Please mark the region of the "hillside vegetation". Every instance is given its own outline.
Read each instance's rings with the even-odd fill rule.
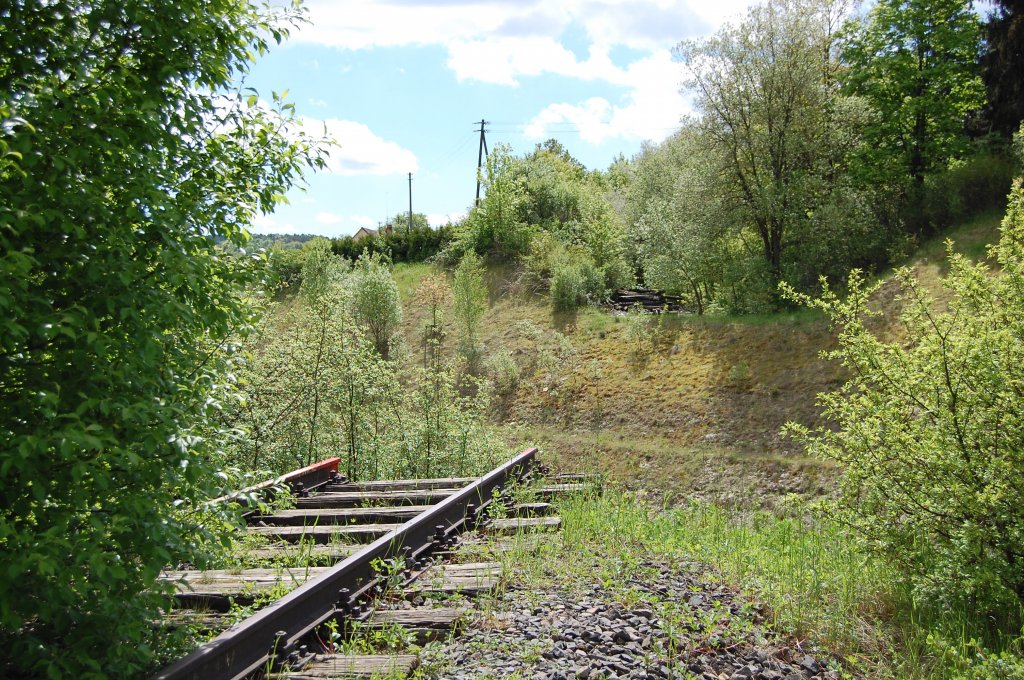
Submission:
[[[781,426],[790,420],[810,426],[822,423],[815,395],[837,388],[845,378],[841,368],[819,356],[836,344],[825,316],[807,310],[760,316],[704,317],[693,315],[639,316],[619,314],[598,305],[569,313],[554,312],[548,298],[518,283],[515,269],[495,264],[488,271],[489,304],[482,322],[481,339],[488,357],[483,369],[496,384],[491,418],[507,427],[509,441],[542,445],[566,469],[597,469],[626,485],[672,495],[677,501],[701,496],[750,507],[790,491],[813,495],[829,492],[837,472],[828,462],[806,456],[800,444],[781,435]],[[953,240],[956,251],[975,258],[985,258],[985,245],[998,239],[999,214],[987,213],[923,244],[907,265],[940,302],[948,294],[938,283],[948,269],[944,240]],[[429,312],[414,301],[414,289],[436,268],[425,264],[398,264],[393,272],[401,290],[410,363],[418,360],[416,344]],[[881,275],[883,285],[873,302],[884,318],[879,331],[887,337],[899,337],[897,283],[890,275]],[[452,357],[457,351],[451,338],[443,348]]]
[[[1005,0],[984,20],[965,0],[879,0],[862,9],[833,0],[764,0],[711,36],[681,41],[674,53],[694,113],[670,136],[602,169],[587,168],[554,138],[520,155],[502,144],[490,150],[480,180],[485,193],[460,222],[432,231],[421,216],[371,241],[313,239],[252,257],[246,227],[274,209],[305,172],[328,166],[323,141],[303,133],[293,107],[275,93],[266,102],[245,86],[249,64],[303,20],[301,7],[249,2],[89,3],[15,1],[4,15],[0,70],[0,588],[0,675],[7,677],[143,677],[172,646],[154,620],[171,606],[173,585],[157,578],[167,565],[210,565],[230,542],[239,508],[207,500],[278,472],[340,454],[350,478],[476,474],[528,441],[543,444],[562,468],[602,471],[623,487],[579,511],[578,529],[626,551],[660,538],[674,560],[690,555],[766,601],[789,632],[835,645],[834,665],[869,677],[1024,678],[1024,389],[1024,188],[1019,181],[1024,157],[1021,4]],[[613,290],[637,285],[678,295],[686,315],[610,314],[600,306]],[[970,257],[943,256],[947,235]],[[989,242],[993,260],[976,265]]]

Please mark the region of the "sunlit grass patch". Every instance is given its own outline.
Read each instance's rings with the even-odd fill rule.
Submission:
[[[706,575],[741,589],[764,606],[771,627],[783,634],[811,642],[841,662],[849,673],[859,677],[934,680],[942,678],[1020,678],[1024,672],[1019,646],[1020,632],[1007,622],[1021,619],[1010,615],[1002,622],[985,621],[971,611],[942,609],[915,602],[909,589],[903,585],[897,567],[865,553],[841,525],[815,515],[808,506],[795,501],[783,514],[727,510],[705,502],[678,508],[651,507],[632,494],[613,488],[602,495],[582,495],[557,503],[563,527],[555,540],[539,543],[523,541],[495,554],[527,584],[557,581],[571,588],[599,582],[606,588],[620,588],[622,598],[628,598],[628,582],[650,559],[688,570],[702,564]]]

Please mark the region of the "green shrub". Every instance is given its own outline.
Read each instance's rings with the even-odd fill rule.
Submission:
[[[306,254],[305,249],[287,249],[274,246],[269,250],[268,262],[270,270],[271,286],[294,287],[300,285],[302,278],[302,270]]]
[[[555,267],[551,280],[550,293],[552,305],[555,311],[564,312],[575,310],[586,302],[585,279],[577,265],[563,261]]]
[[[586,253],[574,248],[554,262],[550,284],[551,303],[555,311],[571,311],[590,302],[601,300],[606,294],[605,274]]]
[[[1012,144],[1012,153],[1015,164],[1015,172],[1024,172],[1024,124],[1022,124],[1019,130],[1013,135]]]
[[[332,252],[354,262],[364,251],[370,254],[379,254],[394,263],[405,262],[421,262],[435,256],[451,243],[455,234],[454,226],[448,224],[435,229],[427,227],[414,227],[410,232],[403,228],[394,230],[391,234],[379,234],[373,237],[366,237],[355,240],[350,236],[332,239],[331,244]]]
[[[505,397],[512,395],[517,389],[520,378],[520,368],[508,350],[502,350],[488,356],[485,362],[485,369],[498,395]]]
[[[472,251],[487,259],[514,260],[528,251],[534,230],[519,219],[518,212],[524,200],[521,179],[515,176],[514,169],[516,161],[507,145],[498,144],[488,156],[481,180],[485,194],[455,230],[455,239],[446,250],[445,260],[449,262],[457,261],[466,253]]]
[[[636,279],[633,268],[624,256],[620,256],[611,260],[604,265],[603,270],[602,295],[608,290],[613,290],[623,288],[629,288],[635,285]]]
[[[944,172],[927,177],[923,205],[928,228],[933,231],[941,231],[985,211],[1002,209],[1006,203],[1006,197],[1011,185],[1014,171],[1012,159],[1004,155],[980,154]]]
[[[994,616],[1019,610],[1024,596],[1024,506],[1020,502],[1024,463],[1024,395],[1020,387],[1024,382],[1024,186],[1017,180],[1000,237],[992,252],[1002,269],[996,274],[962,256],[950,253],[950,273],[942,282],[951,295],[947,311],[938,312],[908,269],[897,272],[906,306],[900,318],[909,336],[907,345],[883,342],[873,335],[866,321],[870,296],[882,283],[867,287],[858,273],[851,275],[849,298],[844,300],[827,288],[821,300],[788,294],[826,312],[839,330],[839,348],[827,355],[849,367],[852,376],[840,391],[820,396],[827,417],[839,428],[810,430],[791,424],[789,428],[813,453],[839,462],[846,471],[834,511],[861,535],[865,544],[898,565],[922,601],[962,602]]]
[[[523,258],[523,265],[526,273],[532,283],[539,288],[545,289],[550,287],[552,277],[558,263],[565,259],[565,246],[555,235],[547,231],[541,231],[531,242],[528,254]]]
[[[479,326],[487,307],[487,290],[484,278],[484,270],[481,258],[472,250],[465,254],[454,272],[452,284],[453,314],[460,333],[459,342],[459,350],[468,363],[470,370],[474,371],[478,368],[481,354],[479,339]]]
[[[775,291],[772,286],[772,277],[769,268],[762,258],[750,258],[746,256],[730,253],[730,257],[724,261],[722,269],[722,285],[709,310],[714,311],[723,311],[734,314],[761,314],[773,312],[776,308]]]
[[[351,276],[351,294],[350,302],[354,318],[365,330],[382,358],[388,359],[400,329],[402,318],[402,308],[397,284],[393,277],[389,266],[383,262],[378,254],[369,255],[365,254],[358,260]]]

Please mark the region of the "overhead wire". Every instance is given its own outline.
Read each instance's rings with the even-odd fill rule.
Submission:
[[[453,148],[439,159],[438,164],[439,168],[447,167],[458,155],[466,146],[469,142],[476,138],[476,132],[468,134]]]
[[[487,128],[487,132],[501,135],[506,134],[522,134],[531,123],[497,122]],[[579,134],[583,131],[580,126],[570,123],[564,122],[543,126],[544,133],[553,134]],[[681,124],[672,126],[656,126],[644,127],[643,131],[648,133],[670,131],[678,130]]]

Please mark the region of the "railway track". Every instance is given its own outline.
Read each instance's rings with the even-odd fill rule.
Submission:
[[[417,665],[414,655],[338,654],[336,642],[354,630],[397,629],[422,641],[445,633],[458,626],[463,613],[459,608],[412,606],[430,597],[469,596],[493,590],[499,585],[500,567],[495,563],[452,564],[448,559],[461,536],[472,530],[500,534],[557,529],[561,520],[551,514],[551,498],[588,488],[582,476],[564,476],[545,482],[535,449],[530,448],[481,477],[347,483],[337,473],[339,459],[325,461],[219,501],[248,502],[254,493],[266,493],[279,484],[289,484],[297,496],[294,508],[261,515],[256,509],[247,514],[247,532],[261,542],[246,558],[261,564],[249,568],[205,571],[167,570],[162,577],[177,584],[177,608],[167,617],[171,625],[186,624],[219,634],[195,651],[160,671],[153,680],[189,679],[402,677]],[[232,626],[230,610],[270,599],[274,600]],[[528,486],[531,502],[515,504],[508,496],[507,489]],[[377,600],[382,593],[407,604],[396,609]]]

